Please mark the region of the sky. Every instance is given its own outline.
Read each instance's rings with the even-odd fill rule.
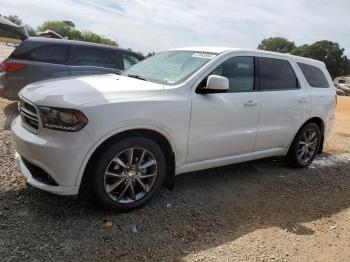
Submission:
[[[281,36],[293,41],[298,45],[309,44],[319,40],[327,40],[338,42],[345,52],[350,57],[350,0],[263,0],[129,0],[62,0],[58,1],[50,0],[0,0],[0,15],[7,15],[14,14],[20,16],[25,23],[35,27],[48,20],[71,20],[79,30],[89,30],[117,41],[121,47],[128,48],[145,53],[187,46],[223,46],[254,49],[263,38]]]

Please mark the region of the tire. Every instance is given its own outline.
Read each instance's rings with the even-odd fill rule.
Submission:
[[[298,132],[293,141],[290,147],[289,151],[287,155],[287,160],[289,164],[293,167],[297,167],[299,168],[306,167],[312,163],[316,156],[318,152],[322,142],[322,138],[320,129],[318,125],[314,123],[308,123],[301,128]]]
[[[110,146],[99,158],[96,165],[93,176],[93,187],[95,195],[99,203],[107,209],[119,212],[127,212],[141,207],[149,201],[159,190],[162,185],[166,175],[166,159],[162,150],[158,144],[152,140],[140,137],[132,137],[120,141],[115,144]]]

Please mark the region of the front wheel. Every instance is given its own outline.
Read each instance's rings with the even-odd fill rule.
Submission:
[[[299,131],[294,139],[287,155],[287,159],[290,165],[294,167],[305,167],[311,164],[315,158],[320,147],[322,142],[320,129],[317,124],[313,123],[309,123],[302,127]]]
[[[160,188],[164,180],[166,173],[166,163],[164,154],[159,145],[150,139],[136,137],[134,138],[128,138],[117,143],[109,148],[99,159],[94,174],[94,191],[97,199],[103,206],[109,209],[120,212],[129,211],[140,207],[148,201]]]

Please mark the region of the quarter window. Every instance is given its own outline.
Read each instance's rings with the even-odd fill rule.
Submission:
[[[299,87],[298,81],[293,69],[288,61],[286,60],[270,58],[260,58],[260,86],[261,90],[285,90],[298,89]]]
[[[302,63],[297,63],[310,86],[318,88],[328,88],[329,86],[328,82],[323,72],[318,68],[317,67]]]
[[[73,54],[73,60],[72,64],[74,65],[87,66],[94,66],[110,68],[116,68],[117,58],[116,51],[111,49],[96,48],[92,47],[75,46]]]
[[[222,76],[228,78],[229,82],[229,88],[228,92],[245,92],[254,90],[254,57],[232,57],[227,60],[220,65],[212,71],[211,75],[217,75]]]

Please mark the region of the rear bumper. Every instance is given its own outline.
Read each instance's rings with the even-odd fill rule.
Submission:
[[[25,176],[27,183],[38,189],[52,193],[58,195],[69,196],[73,196],[78,195],[79,190],[78,186],[65,187],[67,186],[52,186],[39,181],[34,178],[33,175],[27,167],[24,162],[21,156],[16,152],[15,157],[18,170]]]

